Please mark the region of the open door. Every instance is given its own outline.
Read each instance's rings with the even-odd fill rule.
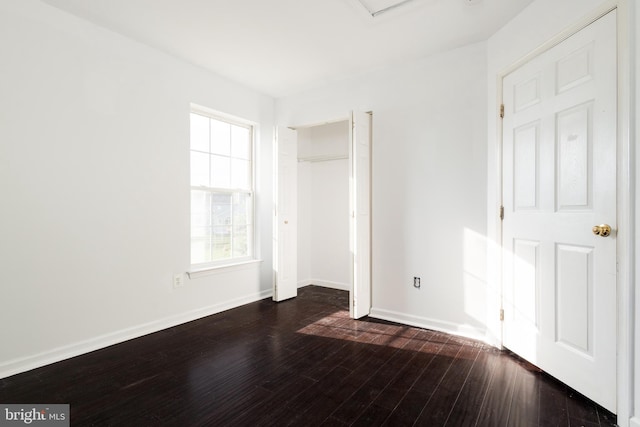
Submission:
[[[273,229],[274,243],[273,249],[274,261],[273,301],[282,301],[297,296],[297,135],[296,131],[285,127],[278,127],[274,144],[275,173],[274,218],[274,225]]]
[[[503,82],[504,104],[503,135],[503,247],[505,254],[503,265],[504,346],[541,368],[612,412],[616,412],[616,281],[617,269],[616,238],[616,107],[616,12],[611,12],[528,62],[507,76]]]
[[[360,318],[369,314],[371,305],[371,194],[371,113],[352,112],[351,116],[350,149],[350,173],[351,251],[353,259],[352,278],[352,289],[350,293],[350,313],[353,318]]]

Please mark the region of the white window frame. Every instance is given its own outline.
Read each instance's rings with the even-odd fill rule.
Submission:
[[[189,200],[192,204],[192,190],[204,191],[208,191],[215,194],[234,194],[238,193],[249,194],[251,198],[251,220],[248,237],[249,254],[241,257],[232,257],[223,259],[197,263],[192,263],[192,254],[191,207],[190,210],[190,251],[189,255],[191,268],[191,273],[205,272],[209,270],[225,268],[257,261],[256,256],[256,243],[255,180],[256,164],[255,160],[256,156],[256,131],[257,125],[253,122],[203,107],[191,104],[189,118],[189,123],[191,123],[191,114],[195,114],[207,117],[211,119],[242,127],[249,129],[250,135],[250,180],[249,178],[250,189],[219,188],[206,186],[195,186],[190,184],[190,195]],[[193,151],[202,152],[191,148],[191,134],[190,132],[189,143],[189,154]],[[190,182],[191,180],[191,162],[190,164]]]

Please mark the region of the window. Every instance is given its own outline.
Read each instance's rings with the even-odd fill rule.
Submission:
[[[253,144],[253,126],[224,119],[199,111],[192,111],[190,117],[191,213],[191,264],[203,267],[227,264],[238,261],[253,259],[253,166],[252,162]]]

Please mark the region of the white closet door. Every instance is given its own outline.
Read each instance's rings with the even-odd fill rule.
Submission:
[[[363,112],[353,112],[351,116],[350,161],[351,169],[350,173],[351,227],[351,247],[353,259],[353,284],[350,301],[350,311],[353,318],[360,318],[369,314],[371,306],[371,220],[370,212],[371,206],[370,198],[371,184],[371,115]]]
[[[297,296],[297,135],[296,131],[283,127],[278,127],[276,137],[274,151],[276,177],[275,190],[276,190],[275,199],[274,227],[273,233],[274,239],[274,278],[273,301],[282,301]]]

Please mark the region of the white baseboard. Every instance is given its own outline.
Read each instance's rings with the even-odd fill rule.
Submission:
[[[129,328],[50,350],[38,354],[11,360],[0,364],[0,379],[77,356],[149,334],[234,308],[272,296],[272,289],[206,307],[175,315]]]
[[[421,317],[383,309],[372,308],[368,317],[395,322],[426,329],[434,330],[454,335],[486,342],[487,337],[485,329],[481,329],[468,325],[461,325],[449,322]]]
[[[640,427],[640,418],[636,417],[632,417],[629,421],[629,427]],[[625,425],[621,423],[619,419],[617,424],[622,426]]]
[[[329,288],[340,290],[348,291],[351,289],[351,285],[347,283],[334,282],[318,279],[310,279],[307,281],[307,285],[314,285]]]
[[[297,289],[302,288],[313,284],[311,280],[307,279],[307,280],[298,281],[297,284]]]

